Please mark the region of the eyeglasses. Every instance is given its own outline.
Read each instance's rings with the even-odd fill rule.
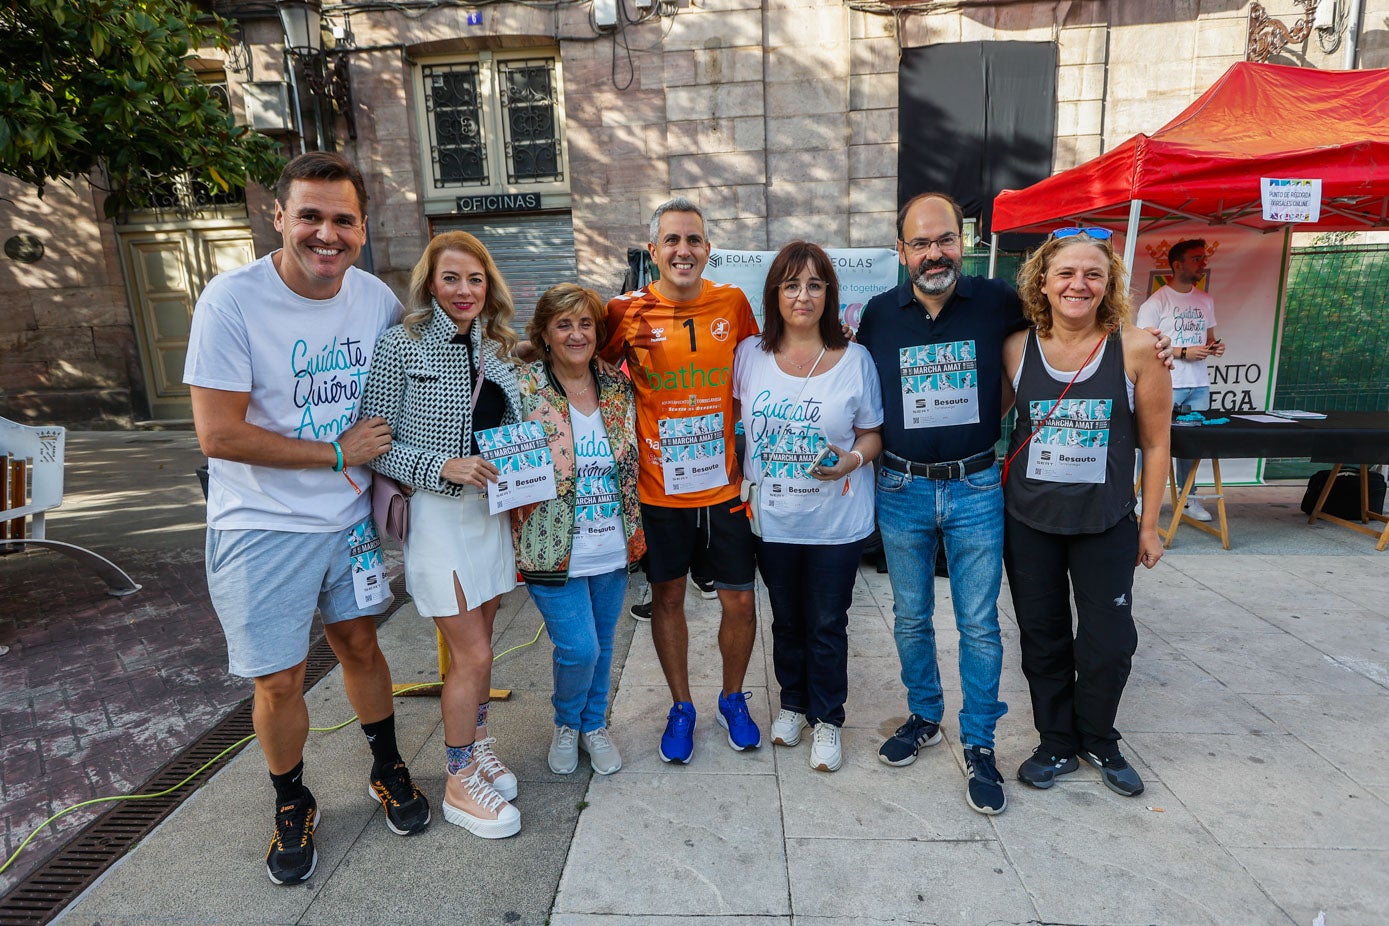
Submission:
[[[785,281],[780,287],[781,294],[788,299],[793,300],[799,297],[803,290],[802,284],[798,281]],[[812,280],[804,285],[804,291],[811,299],[822,297],[826,291],[826,286],[824,282],[817,280]]]
[[[950,233],[934,239],[924,238],[914,239],[905,243],[906,248],[913,253],[923,253],[929,251],[933,245],[939,248],[942,252],[959,246],[962,240],[960,234]]]
[[[1056,239],[1061,239],[1081,235],[1097,240],[1110,240],[1114,234],[1111,230],[1100,227],[1069,227],[1054,230],[1050,235]]]

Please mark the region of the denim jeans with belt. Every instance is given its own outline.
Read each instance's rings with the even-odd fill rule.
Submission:
[[[553,703],[556,726],[563,725],[582,732],[590,732],[606,725],[615,627],[622,610],[627,584],[627,570],[623,568],[600,575],[570,579],[562,586],[545,586],[528,583],[528,590],[540,611],[553,644]]]
[[[998,698],[1003,655],[997,607],[1002,575],[1003,509],[1000,468],[996,465],[958,479],[931,479],[882,467],[876,485],[878,521],[894,596],[895,639],[911,712],[937,723],[944,715],[944,701],[937,658],[934,624],[934,565],[938,541],[944,541],[956,622],[960,634],[959,667],[963,697],[959,720],[961,745],[993,748],[995,725],[1008,709]]]

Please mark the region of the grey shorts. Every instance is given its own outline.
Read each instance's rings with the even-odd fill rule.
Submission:
[[[364,609],[357,604],[349,554],[349,528],[337,532],[307,533],[261,530],[208,530],[206,545],[207,576],[210,598],[227,640],[230,674],[252,679],[293,667],[307,659],[312,619],[317,608],[325,625],[384,612],[392,602],[389,597]]]

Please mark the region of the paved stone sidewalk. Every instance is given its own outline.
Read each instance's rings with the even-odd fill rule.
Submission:
[[[809,735],[796,747],[733,753],[713,717],[718,685],[713,604],[692,623],[696,706],[700,713],[693,764],[666,766],[655,751],[668,700],[646,627],[636,632],[614,709],[613,725],[629,744],[622,774],[593,781],[556,898],[552,926],[698,923],[745,926],[899,923],[964,924],[1310,924],[1324,910],[1327,926],[1384,923],[1389,905],[1389,584],[1383,555],[1346,546],[1344,555],[1232,554],[1185,536],[1154,572],[1139,575],[1140,647],[1119,719],[1126,753],[1148,783],[1146,793],[1130,800],[1109,792],[1087,765],[1047,792],[1013,781],[1016,768],[1036,743],[1006,588],[1001,604],[1005,651],[1002,697],[1012,708],[998,727],[998,752],[1010,803],[1004,815],[988,819],[968,808],[954,712],[959,708],[957,644],[946,583],[938,580],[937,632],[947,698],[946,739],[904,769],[880,764],[875,750],[906,714],[891,629],[891,588],[886,577],[862,570],[851,615],[850,688],[843,769],[831,775],[808,769]],[[777,706],[763,598],[763,633],[749,680],[753,716],[766,731]],[[1290,541],[1244,524],[1245,546],[1276,550]],[[1338,535],[1316,538],[1340,551]]]
[[[48,537],[88,547],[112,560],[144,587],[125,599],[107,596],[103,582],[64,556],[36,549],[0,557],[0,642],[12,648],[0,661],[0,785],[4,797],[0,841],[5,858],[49,815],[78,801],[132,790],[250,693],[250,684],[226,675],[225,643],[207,599],[203,565],[204,508],[194,469],[204,461],[190,432],[68,434],[64,506],[48,516]],[[1,895],[102,811],[98,808],[74,812],[46,829],[0,878]]]
[[[1010,781],[1008,812],[988,819],[968,809],[956,736],[956,644],[947,585],[938,581],[938,630],[947,695],[946,740],[905,769],[881,765],[874,750],[905,714],[891,633],[890,586],[885,577],[863,569],[852,616],[846,766],[832,776],[807,769],[808,744],[738,754],[729,750],[715,721],[717,606],[690,596],[691,648],[699,726],[693,765],[663,765],[655,749],[669,701],[651,648],[649,625],[621,624],[630,639],[611,724],[626,761],[610,778],[552,775],[543,762],[549,739],[549,645],[544,640],[499,662],[495,683],[516,688],[512,700],[496,708],[497,733],[521,780],[523,831],[516,839],[488,845],[440,822],[408,841],[390,835],[361,791],[368,751],[353,728],[310,739],[311,783],[325,812],[319,873],[303,888],[275,888],[260,869],[269,822],[263,761],[253,748],[242,754],[62,917],[66,924],[207,923],[547,924],[573,926],[697,923],[707,926],[865,926],[889,922],[955,924],[1288,924],[1310,926],[1323,910],[1327,926],[1382,923],[1389,901],[1389,607],[1383,557],[1351,532],[1302,524],[1294,500],[1236,506],[1236,550],[1226,553],[1212,539],[1186,531],[1158,569],[1139,577],[1140,648],[1120,718],[1126,752],[1149,784],[1144,796],[1126,800],[1106,790],[1086,767],[1046,793]],[[1012,708],[998,728],[1001,766],[1010,778],[1035,741],[1005,593],[1003,697]],[[436,807],[443,780],[437,703],[403,698],[396,705],[403,746]],[[399,681],[432,677],[433,635],[406,607],[383,628],[383,640]],[[507,597],[499,623],[497,649],[530,639],[539,623],[533,607],[520,591]],[[775,701],[764,629],[747,683],[765,732]],[[335,672],[309,698],[314,723],[341,720],[349,713]]]

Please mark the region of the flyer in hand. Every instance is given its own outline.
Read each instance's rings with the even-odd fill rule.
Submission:
[[[489,513],[495,514],[524,505],[556,498],[556,485],[553,458],[541,424],[534,421],[525,421],[521,423],[475,432],[480,455],[498,468],[500,474],[496,482],[489,485],[488,494]]]

